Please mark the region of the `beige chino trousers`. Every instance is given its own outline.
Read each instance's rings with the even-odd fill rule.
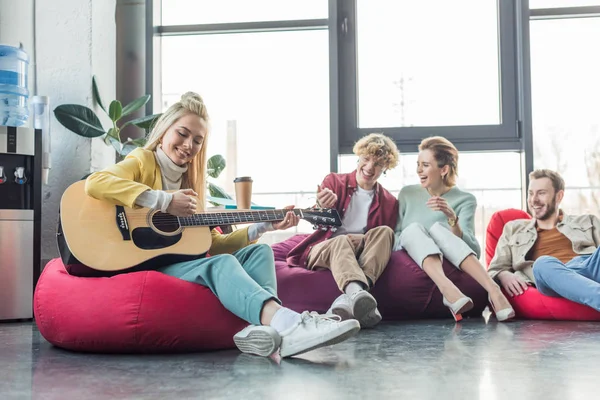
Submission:
[[[338,236],[315,245],[310,251],[307,262],[307,269],[325,268],[330,270],[339,288],[343,292],[347,284],[354,281],[363,283],[366,288],[372,288],[385,269],[390,258],[394,242],[394,231],[386,226],[380,226],[370,230],[364,234],[347,234]]]

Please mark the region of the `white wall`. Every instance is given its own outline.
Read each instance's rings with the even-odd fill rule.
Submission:
[[[38,94],[50,96],[51,110],[60,104],[73,103],[93,107],[91,84],[92,75],[96,74],[105,103],[113,99],[115,94],[115,0],[36,0],[35,16],[36,20],[35,34],[36,42]],[[52,116],[51,127],[52,169],[50,173],[48,185],[44,187],[42,214],[42,261],[59,256],[56,247],[55,232],[61,195],[68,186],[90,171],[91,160],[94,160],[94,169],[102,168],[114,160],[114,151],[95,138],[93,146],[91,140],[83,138],[67,130]],[[102,119],[103,123],[108,126],[107,119]],[[101,110],[97,107],[96,111],[99,115]]]

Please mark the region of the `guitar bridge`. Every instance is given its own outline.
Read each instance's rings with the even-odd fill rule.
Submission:
[[[128,241],[131,240],[131,236],[128,225],[127,216],[125,210],[123,206],[116,206],[116,223],[124,241]]]

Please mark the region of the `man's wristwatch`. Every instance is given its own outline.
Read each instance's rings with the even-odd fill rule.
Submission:
[[[450,227],[455,227],[458,222],[458,216],[453,217],[455,218],[448,218],[448,223]]]

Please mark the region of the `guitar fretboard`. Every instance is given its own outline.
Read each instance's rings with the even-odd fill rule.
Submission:
[[[286,213],[291,210],[252,210],[248,211],[239,211],[218,213],[216,212],[196,214],[188,217],[177,217],[181,226],[208,226],[229,225],[239,223],[266,222],[273,221],[280,221],[284,219]],[[293,212],[297,215],[301,216],[301,210],[294,208]]]

